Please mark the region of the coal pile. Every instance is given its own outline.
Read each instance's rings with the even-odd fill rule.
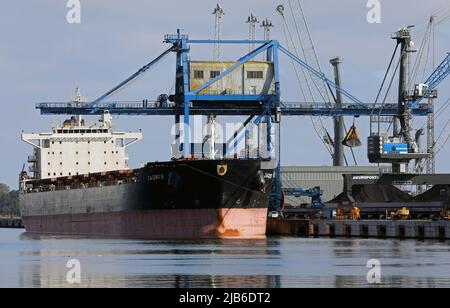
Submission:
[[[416,196],[414,199],[415,202],[439,202],[444,201],[444,196],[441,195],[441,190],[447,190],[450,186],[448,185],[435,185],[430,189],[422,194]]]
[[[357,203],[366,203],[389,202],[409,202],[413,201],[413,197],[410,195],[391,185],[376,184],[374,185],[354,185],[352,188],[352,194],[355,199]],[[327,203],[344,203],[348,201],[344,193],[342,193]]]
[[[448,185],[436,185],[424,193],[414,197],[407,193],[391,185],[374,184],[376,185],[354,185],[352,188],[352,194],[357,203],[370,203],[393,202],[442,202],[444,197],[440,194],[443,189],[447,190],[450,186]],[[342,193],[327,203],[346,203],[348,201],[344,193]]]

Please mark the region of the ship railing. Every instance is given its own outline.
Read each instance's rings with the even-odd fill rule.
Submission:
[[[369,109],[394,109],[398,108],[398,105],[394,103],[387,103],[367,104],[367,106],[363,106],[350,103],[343,103],[341,107],[337,107],[336,103],[326,102],[281,102],[281,106],[287,108],[311,109],[319,108],[324,109],[328,108],[333,109],[339,108],[346,109],[364,108]],[[427,109],[429,104],[423,103],[417,106],[418,109]]]
[[[35,185],[31,184],[27,184],[25,193],[34,193],[41,192],[58,191],[63,190],[80,189],[93,188],[98,187],[111,186],[120,185],[128,183],[133,183],[137,182],[137,178],[132,178],[128,179],[124,178],[120,179],[111,181],[106,181],[86,182],[76,183],[69,185],[64,184],[60,185],[50,184],[44,185],[46,184],[39,184]]]
[[[171,102],[164,103],[157,101],[143,100],[138,101],[110,101],[97,104],[92,108],[105,109],[148,109],[165,108],[170,107],[175,104]],[[36,108],[41,109],[47,108],[50,109],[57,109],[68,108],[77,109],[75,108],[85,109],[87,104],[82,104],[75,102],[43,102],[36,104]]]
[[[367,106],[356,105],[349,103],[343,103],[339,108],[335,103],[329,102],[281,102],[281,106],[284,107],[289,108],[312,109],[318,108],[323,109],[330,108],[334,109],[338,108],[347,109],[361,108],[364,107],[368,109],[377,108],[387,108],[385,109],[397,108],[398,105],[389,103],[387,104],[367,104]]]

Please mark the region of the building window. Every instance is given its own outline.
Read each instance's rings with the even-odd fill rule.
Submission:
[[[71,176],[71,172],[69,172],[68,175]]]
[[[263,71],[247,71],[247,78],[250,79],[263,79]]]
[[[90,162],[88,162],[88,165],[90,165]]]
[[[116,162],[116,165],[118,165],[118,162]]]
[[[88,151],[88,155],[90,155],[90,151]]]
[[[105,165],[108,163],[104,162],[104,166]]]
[[[59,141],[59,144],[62,144],[62,141]]]
[[[77,150],[76,155],[78,155],[79,154]]]
[[[216,77],[220,75],[220,71],[219,71],[213,70],[215,71],[210,71],[210,79],[216,78]]]
[[[56,176],[56,173],[53,173],[54,176]]]
[[[78,165],[78,162],[76,162],[76,165]]]
[[[48,176],[51,176],[51,173],[48,173]]]
[[[196,70],[194,70],[194,78],[197,79],[203,79],[204,77],[204,71]]]
[[[60,165],[62,165],[62,162],[60,162]]]
[[[61,155],[64,153],[60,152],[60,156]]]
[[[61,177],[63,174],[64,173],[60,173]]]
[[[50,155],[50,152],[48,152],[48,155]]]
[[[54,141],[52,141],[52,144],[54,144]]]
[[[108,152],[104,151],[104,155],[105,154]]]

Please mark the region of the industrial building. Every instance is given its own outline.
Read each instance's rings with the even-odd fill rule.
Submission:
[[[351,166],[347,167],[325,166],[283,166],[281,169],[281,177],[282,187],[285,188],[308,187],[308,188],[319,187],[323,190],[322,200],[326,203],[342,193],[344,184],[343,175],[346,174],[373,174],[375,175],[380,173],[380,167],[376,166]],[[310,204],[311,200],[308,196],[286,196],[286,205],[295,206],[299,206],[302,204]]]

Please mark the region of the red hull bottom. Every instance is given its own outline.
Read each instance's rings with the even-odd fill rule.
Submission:
[[[249,209],[235,208],[229,209],[196,209],[174,210],[159,210],[101,213],[79,214],[70,214],[47,216],[37,216],[23,217],[24,224],[27,232],[42,234],[87,236],[110,237],[138,238],[145,239],[204,238],[260,238],[265,236],[267,219],[267,208],[261,208]]]

